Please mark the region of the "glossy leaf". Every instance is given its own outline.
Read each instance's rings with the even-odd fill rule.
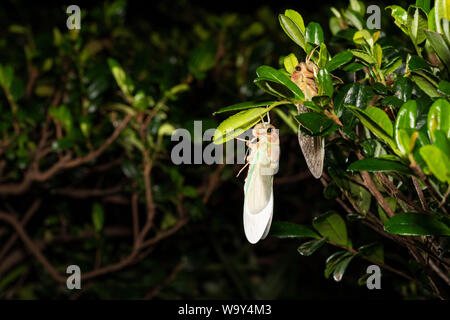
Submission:
[[[384,226],[385,230],[390,233],[403,235],[416,236],[450,236],[450,228],[446,224],[427,214],[415,213],[410,212],[410,213],[397,214],[392,217],[388,221]]]
[[[304,49],[306,48],[306,42],[304,34],[304,31],[301,30],[301,26],[297,25],[292,19],[285,15],[281,14],[279,16],[279,20],[280,24],[287,35],[297,44]]]
[[[424,11],[420,8],[410,6],[407,13],[407,21],[408,33],[414,44],[417,45],[423,42],[426,38],[424,31],[427,27],[427,17]]]
[[[299,62],[298,61],[297,57],[292,53],[285,57],[283,62],[286,70],[289,74],[292,74]]]
[[[327,243],[327,239],[325,238],[320,238],[318,239],[309,241],[304,243],[297,248],[297,250],[300,254],[304,256],[308,256],[312,255],[315,251],[321,247],[326,243]]]
[[[314,136],[319,136],[331,133],[333,131],[338,129],[338,125],[334,121],[322,114],[314,112],[306,112],[308,113],[303,113],[296,116],[296,118],[300,123],[308,132],[309,135]]]
[[[332,79],[327,69],[320,69],[318,73],[317,79],[318,81],[319,87],[327,96],[332,97],[333,95],[334,88]],[[321,94],[320,91],[319,89],[319,94]]]
[[[415,56],[411,56],[410,60],[408,62],[408,67],[410,71],[422,70],[427,72],[431,72],[431,69],[428,63],[422,58],[418,56],[414,55]]]
[[[324,42],[324,34],[322,28],[319,23],[311,22],[307,25],[306,29],[306,33],[305,37],[307,42],[317,45],[319,45]]]
[[[313,226],[321,235],[325,237],[330,241],[343,246],[349,246],[349,240],[347,236],[347,231],[345,222],[340,215],[333,211],[330,211],[326,213],[313,219]]]
[[[337,282],[341,281],[348,266],[355,256],[354,254],[349,254],[351,255],[346,256],[338,263],[336,265],[333,272],[333,279]]]
[[[391,15],[394,19],[395,24],[406,34],[408,34],[407,25],[407,19],[408,15],[406,10],[401,7],[397,5],[392,5],[385,8],[391,10]]]
[[[434,138],[434,130],[441,130],[445,132],[446,136],[450,139],[450,104],[447,100],[443,99],[437,99],[432,105],[428,113],[427,122],[428,135],[433,142]]]
[[[352,253],[345,251],[338,251],[333,254],[327,258],[326,263],[324,275],[327,280],[331,274],[332,275],[336,268],[338,264],[344,260],[352,255]]]
[[[425,33],[428,40],[431,46],[437,54],[449,71],[450,69],[450,50],[444,39],[442,35],[436,32],[434,32],[426,30]]]
[[[329,72],[331,72],[337,69],[341,66],[344,65],[352,60],[353,56],[353,54],[349,51],[344,51],[335,55],[331,60],[327,62],[326,67]]]
[[[426,163],[428,167],[433,174],[437,178],[442,182],[450,183],[450,159],[441,149],[434,145],[426,145],[420,148],[420,154]]]
[[[377,136],[385,141],[395,151],[397,150],[395,143],[392,137],[393,129],[392,123],[386,113],[382,110],[375,107],[370,107],[365,111],[353,106],[347,106],[347,110],[348,109],[357,116],[364,126],[366,127]]]
[[[417,104],[415,100],[411,100],[402,105],[398,113],[395,124],[395,131],[394,135],[395,141],[399,150],[403,155],[407,155],[411,150],[410,140],[408,131],[404,129],[415,129],[416,125],[417,117]]]
[[[260,121],[260,116],[264,115],[269,110],[266,108],[259,108],[259,107],[242,111],[228,118],[221,123],[217,128],[214,135],[213,140],[214,144],[220,144],[238,136],[246,130],[253,126]]]
[[[227,112],[232,111],[237,111],[264,106],[268,106],[275,102],[273,101],[259,101],[261,102],[255,101],[247,101],[249,102],[244,102],[235,104],[227,107],[222,108],[217,111],[213,113],[213,115]]]
[[[385,159],[373,158],[367,158],[365,159],[357,160],[350,165],[346,170],[353,171],[357,171],[380,172],[389,172],[389,171],[402,173],[405,174],[410,174],[412,173],[409,167],[399,162]]]
[[[305,32],[305,28],[304,21],[301,15],[297,11],[290,9],[286,9],[284,15],[286,16],[292,20],[299,28],[304,34]]]
[[[384,263],[384,248],[382,244],[378,243],[370,243],[372,244],[365,245],[358,248],[358,252],[363,256],[380,263]]]
[[[280,238],[312,238],[319,239],[321,238],[314,229],[308,226],[296,224],[295,223],[278,221],[274,222],[271,228],[270,234],[275,237]]]
[[[258,86],[267,92],[274,95],[278,95],[280,97],[296,100],[304,100],[304,95],[300,88],[293,82],[289,78],[279,71],[271,67],[267,66],[260,66],[257,70],[258,77],[254,81]],[[278,85],[278,87],[273,87],[274,83]],[[283,92],[280,91],[283,90]]]

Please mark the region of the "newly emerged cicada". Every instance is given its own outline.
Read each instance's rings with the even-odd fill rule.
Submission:
[[[298,139],[300,146],[308,167],[313,176],[318,179],[322,175],[324,159],[324,138],[319,136],[317,137],[302,135],[299,124],[298,135]],[[318,90],[314,78],[318,71],[317,65],[308,60],[306,62],[302,62],[297,65],[291,76],[291,80],[301,89],[304,94],[306,101],[310,101],[313,97],[317,95]],[[296,104],[299,114],[309,112],[309,110],[301,104]]]
[[[245,234],[249,242],[253,244],[266,237],[270,229],[273,213],[273,206],[274,202],[273,193],[273,175],[277,173],[278,169],[280,150],[278,133],[274,126],[267,122],[256,124],[252,131],[254,138],[252,141],[246,141],[250,151],[246,161],[249,167],[244,186],[244,210],[243,221]]]

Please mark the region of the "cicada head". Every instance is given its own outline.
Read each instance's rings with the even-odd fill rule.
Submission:
[[[306,62],[302,62],[297,65],[291,76],[291,80],[301,89],[305,96],[306,100],[310,100],[317,95],[317,87],[314,79],[317,74],[318,70],[316,65],[311,61]]]
[[[259,139],[263,138],[263,137],[267,138],[269,142],[275,142],[275,140],[278,140],[278,135],[275,127],[269,123],[265,122],[263,122],[256,125],[255,125],[252,132],[255,137]]]

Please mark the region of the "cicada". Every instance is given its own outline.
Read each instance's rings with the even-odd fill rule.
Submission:
[[[252,131],[254,139],[246,142],[249,148],[249,154],[247,158],[248,171],[244,186],[244,208],[243,221],[245,234],[249,242],[253,244],[266,237],[270,229],[272,220],[274,199],[273,194],[273,176],[278,172],[280,150],[278,133],[274,126],[267,122],[256,124]]]
[[[300,146],[308,167],[313,176],[318,179],[322,175],[324,159],[324,138],[320,137],[304,136],[301,132],[299,124],[298,135],[298,139]],[[306,62],[302,62],[297,65],[291,76],[291,80],[301,89],[304,94],[306,101],[310,101],[316,95],[318,90],[314,78],[317,73],[317,66],[311,61],[307,60]],[[309,110],[301,104],[296,104],[299,114],[309,112]]]

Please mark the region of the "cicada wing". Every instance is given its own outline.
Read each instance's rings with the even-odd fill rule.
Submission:
[[[267,236],[270,230],[271,225],[273,216],[273,209],[272,211],[272,215],[271,213],[270,219],[267,225],[263,235],[261,238],[261,239],[265,239]]]
[[[271,223],[273,211],[273,176],[261,174],[261,167],[259,164],[255,164],[250,167],[249,173],[244,188],[245,192],[244,209],[244,213],[243,218],[245,235],[250,243],[255,244],[267,234]]]
[[[299,124],[298,134],[298,138],[300,146],[308,167],[313,176],[318,179],[321,177],[323,171],[324,157],[324,144],[325,142],[323,137],[316,137],[304,136],[301,132]],[[309,112],[307,108],[302,105],[297,105],[299,113]]]

